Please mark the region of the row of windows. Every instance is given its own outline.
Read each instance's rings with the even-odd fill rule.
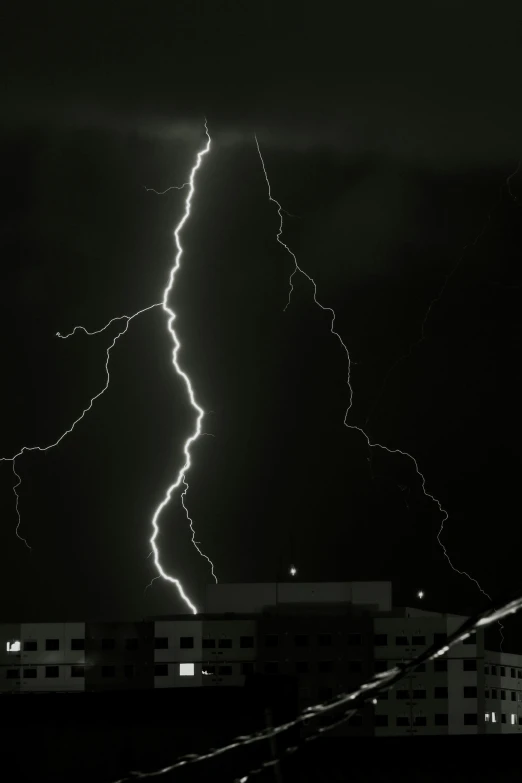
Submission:
[[[194,676],[194,663],[181,663],[176,665],[180,676]],[[66,668],[52,665],[42,667],[46,678],[54,679],[60,677],[60,668]],[[99,668],[102,678],[112,678],[116,676],[117,672],[117,667],[112,665],[104,665]],[[85,676],[85,666],[81,665],[71,665],[69,669],[70,676],[74,678],[81,678]],[[154,676],[168,676],[168,664],[154,664]],[[37,667],[23,668],[23,679],[37,679]],[[20,668],[11,668],[6,670],[6,679],[20,680]],[[132,665],[124,665],[121,669],[124,676],[129,679],[134,677],[136,668]],[[220,671],[219,674],[232,674],[232,666],[224,667],[219,666],[220,669],[230,669],[230,671]]]
[[[518,721],[516,713],[511,713],[510,718],[510,725],[522,725],[522,715],[518,716]],[[485,713],[485,721],[495,723],[497,722],[497,716],[495,712],[490,713]],[[507,722],[507,714],[501,712],[500,717],[500,722],[506,724]]]
[[[498,693],[497,689],[485,689],[485,698],[498,699]],[[517,691],[510,691],[510,701],[517,701]],[[506,700],[506,690],[500,690],[500,700]],[[518,700],[521,701],[522,699],[522,695],[519,691],[518,696]]]
[[[501,677],[509,676],[512,678],[522,678],[522,670],[516,670],[515,668],[502,666],[498,667],[495,665],[485,665],[484,670],[485,674],[497,675],[498,672]],[[506,669],[510,673],[506,675]]]
[[[427,698],[427,693],[426,689],[415,689],[411,690],[405,689],[398,689],[396,692],[396,698],[400,700],[421,699]],[[438,686],[433,688],[433,698],[448,699],[448,686]],[[462,691],[464,698],[477,698],[478,694],[476,686],[464,686]]]
[[[415,727],[428,726],[428,720],[426,716],[413,716],[411,719],[410,716],[396,716],[395,721],[395,725],[405,727],[413,726]],[[448,713],[436,713],[434,716],[433,726],[448,726]],[[478,725],[478,715],[475,713],[463,713],[463,721],[464,725]],[[389,725],[389,715],[374,715],[374,726],[385,727]]]

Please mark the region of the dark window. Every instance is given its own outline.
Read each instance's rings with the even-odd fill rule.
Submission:
[[[396,725],[399,726],[408,726],[410,725],[409,718],[404,716],[397,716],[396,721]]]
[[[410,694],[409,690],[403,689],[401,689],[396,691],[396,698],[400,700],[404,700],[409,699]]]
[[[463,640],[463,644],[467,645],[471,645],[476,644],[476,634],[472,633],[467,638]]]
[[[463,659],[463,670],[466,671],[476,671],[477,669],[477,663],[476,659],[468,658],[470,659]]]
[[[136,638],[129,638],[125,640],[125,646],[126,650],[137,650],[138,648],[138,639]]]
[[[446,713],[442,713],[437,714],[437,712],[434,717],[434,724],[437,726],[447,726],[448,724],[448,714]]]
[[[45,648],[48,651],[54,651],[59,650],[59,639],[46,639]]]
[[[6,678],[9,679],[19,679],[20,675],[19,669],[7,669],[6,672]]]
[[[232,666],[230,665],[220,665],[218,669],[218,673],[221,675],[232,675]]]
[[[413,636],[412,637],[412,646],[421,646],[426,644],[426,637],[423,635],[415,635]]]
[[[347,642],[349,646],[360,646],[362,643],[362,637],[360,633],[349,633],[347,636]]]
[[[103,650],[111,650],[115,649],[115,639],[111,638],[103,638],[102,641],[101,646]]]
[[[279,638],[277,634],[270,634],[265,637],[265,645],[268,647],[277,647],[279,642]]]
[[[155,664],[154,669],[154,675],[157,676],[168,676],[168,664],[164,663],[158,663],[160,664]]]
[[[405,636],[396,636],[395,639],[395,644],[398,646],[407,646],[408,644],[408,638]]]
[[[85,667],[81,665],[72,665],[71,668],[71,677],[84,677],[85,675]]]
[[[296,646],[301,647],[308,646],[308,636],[306,635],[296,635],[294,638],[295,644]]]
[[[319,646],[331,646],[332,642],[332,638],[331,634],[328,633],[318,634],[318,642]]]
[[[490,693],[489,689],[485,689],[485,698],[489,698],[490,697]]]
[[[249,675],[254,673],[254,663],[252,662],[243,662],[241,665],[241,673],[244,675]]]
[[[505,668],[506,667],[502,666],[500,668],[500,676],[505,676]]]
[[[376,634],[374,637],[374,645],[377,646],[386,646],[388,642],[387,641],[387,634]]]
[[[243,648],[253,648],[254,646],[254,637],[252,636],[241,636],[240,639],[240,647]]]
[[[128,664],[124,665],[124,675],[126,679],[132,679],[134,676],[134,666],[131,664]]]
[[[518,678],[522,678],[522,670],[518,670],[517,673]]]
[[[106,665],[101,667],[101,673],[102,677],[106,678],[110,678],[115,676],[115,666],[111,665]]]
[[[489,666],[485,665],[484,668],[484,672],[485,674],[489,674]]]
[[[426,665],[425,663],[421,663],[423,664],[419,664],[416,668],[415,666],[415,672],[425,672],[426,670]]]
[[[434,644],[440,646],[446,643],[447,639],[447,634],[438,632],[439,633],[434,633]]]
[[[276,661],[270,661],[265,663],[265,668],[264,666],[265,673],[270,674],[277,674],[278,672],[278,662]]]
[[[497,689],[492,689],[491,692],[491,698],[493,699],[497,699]]]
[[[228,638],[221,638],[218,643],[218,647],[222,649],[228,649],[232,648],[232,639]]]
[[[307,673],[309,670],[309,663],[306,661],[297,661],[295,664],[296,673],[303,674],[303,673]]]
[[[413,698],[416,699],[425,699],[426,697],[426,690],[424,689],[414,689],[413,692]]]
[[[448,667],[447,666],[447,660],[445,659],[435,659],[433,663],[434,668],[434,672],[446,672]]]
[[[362,661],[354,660],[348,662],[348,671],[352,673],[357,673],[362,672]]]
[[[389,692],[388,691],[384,691],[377,695],[377,699],[380,701],[388,700],[389,696]]]
[[[37,651],[37,641],[35,640],[27,640],[26,642],[25,640],[23,647],[24,651]]]
[[[511,691],[511,701],[516,701],[516,693],[513,691]]]
[[[510,672],[510,676],[513,678],[517,677],[516,676],[516,673],[514,668],[511,668]]]
[[[45,669],[45,677],[48,678],[55,678],[59,677],[59,667],[57,666],[46,666]]]
[[[413,725],[416,726],[426,726],[427,724],[427,718],[424,716],[415,716],[414,718]]]
[[[318,691],[318,697],[320,701],[324,701],[330,699],[332,696],[332,688],[328,687],[320,687]],[[353,717],[357,716],[353,716],[348,721],[353,725],[359,725],[353,722]]]
[[[333,661],[327,660],[323,660],[325,661],[319,661],[318,668],[319,672],[322,673],[328,673],[333,671]]]
[[[191,636],[188,636],[184,637],[180,637],[180,648],[185,649],[193,648],[194,646],[194,638]]]
[[[493,665],[491,667],[491,673],[492,675],[496,675],[497,673],[497,667]]]
[[[154,644],[155,649],[168,649],[168,637],[155,637]]]
[[[202,645],[203,649],[215,648],[216,647],[216,643],[215,639],[207,638],[202,640]]]
[[[444,699],[448,698],[448,687],[446,686],[438,686],[434,688],[434,698],[439,698]]]
[[[37,672],[36,668],[29,668],[23,670],[23,677],[29,679],[37,678]]]
[[[81,638],[74,638],[72,639],[71,640],[71,650],[84,650],[85,648],[85,639]]]
[[[374,663],[374,672],[376,673],[383,672],[387,670],[387,661],[381,660],[375,660]]]
[[[477,687],[475,686],[464,686],[463,691],[464,698],[477,698]]]
[[[502,713],[501,716],[501,721],[502,723],[506,723],[506,714]]]
[[[501,690],[500,695],[501,700],[505,700],[506,698],[506,692],[505,690]]]
[[[464,725],[477,725],[477,714],[475,713],[465,713],[464,716]]]
[[[378,714],[374,716],[374,720],[375,726],[385,727],[388,726],[388,715]]]

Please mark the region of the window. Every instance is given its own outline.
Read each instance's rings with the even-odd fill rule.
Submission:
[[[477,717],[477,713],[465,713],[464,716],[464,725],[477,725],[478,722]]]
[[[250,675],[254,673],[254,663],[252,662],[243,662],[241,665],[241,673],[244,675]]]
[[[408,726],[410,725],[409,718],[406,716],[397,716],[396,721],[396,725],[399,726]]]
[[[101,667],[101,676],[104,678],[110,678],[115,677],[115,666],[111,665],[105,665]]]
[[[347,636],[347,642],[349,646],[360,646],[362,643],[362,637],[360,633],[349,633]]]
[[[387,634],[378,634],[374,635],[374,645],[377,646],[387,646],[388,641],[387,640]]]
[[[398,646],[407,646],[408,644],[408,640],[406,636],[396,636],[395,639],[395,644]]]
[[[194,638],[191,636],[188,636],[184,637],[180,637],[180,648],[183,649],[190,649],[194,647]]]
[[[414,689],[413,692],[413,698],[416,699],[425,699],[426,697],[426,690],[424,689]]]
[[[505,668],[506,667],[502,666],[500,668],[500,676],[505,676]]]
[[[405,689],[401,689],[396,691],[396,698],[400,700],[405,700],[409,698],[409,691]]]
[[[18,640],[10,640],[12,641],[7,641],[6,646],[6,650],[7,652],[16,653],[20,652],[20,641]]]
[[[222,665],[218,667],[218,673],[221,675],[232,675],[232,666],[230,665]]]
[[[497,667],[493,665],[491,667],[491,673],[492,675],[496,675],[497,673]]]
[[[328,687],[320,687],[318,691],[318,697],[320,701],[324,701],[330,699],[332,696],[332,688]],[[358,725],[353,723],[352,719],[349,719],[349,722],[353,725]],[[351,718],[356,717],[355,715]]]
[[[133,679],[134,675],[134,666],[131,664],[128,664],[124,665],[124,675],[126,679]]]
[[[381,660],[375,660],[374,663],[374,672],[376,673],[383,672],[387,670],[387,661]]]
[[[297,661],[295,665],[296,673],[301,674],[307,673],[309,670],[309,663],[306,661]]]
[[[329,673],[333,671],[333,661],[327,660],[322,660],[324,661],[319,661],[318,668],[319,672],[322,673]]]
[[[447,664],[447,660],[445,659],[435,659],[433,662],[434,672],[447,672],[448,667]]]
[[[331,646],[332,642],[332,638],[331,634],[327,633],[322,633],[324,634],[319,634],[318,638],[318,642],[319,646]]]
[[[514,668],[511,668],[510,672],[510,676],[513,678],[517,677],[516,676],[516,673]]]
[[[155,649],[168,649],[168,637],[155,637],[154,644]]]
[[[303,647],[308,646],[308,636],[306,635],[297,635],[294,637],[295,645],[299,647]]]
[[[464,686],[463,691],[464,698],[477,698],[477,687],[475,686]]]
[[[163,663],[159,663],[154,665],[154,675],[157,676],[168,676],[168,664]]]
[[[423,635],[415,635],[413,636],[412,637],[412,646],[421,646],[426,644],[426,637]]]
[[[277,647],[279,642],[279,638],[277,634],[268,634],[265,638],[265,643],[267,647]]]
[[[72,639],[71,640],[71,650],[84,650],[85,648],[85,639],[81,638],[74,638]]]
[[[425,663],[421,663],[423,664],[419,664],[415,669],[415,672],[426,672],[426,665]]]
[[[252,636],[241,636],[240,639],[240,647],[243,648],[253,648],[254,646],[254,637]]]
[[[357,660],[353,660],[348,662],[348,671],[352,673],[357,673],[362,672],[362,661]]]
[[[463,644],[468,645],[472,645],[476,644],[476,635],[477,634],[473,633],[467,637],[463,640]]]
[[[129,638],[125,640],[125,649],[130,651],[131,650],[137,650],[138,648],[138,639],[136,638]]]
[[[218,643],[218,647],[221,649],[228,649],[232,648],[232,639],[230,638],[221,638]]]
[[[522,678],[522,670],[517,670],[517,676],[518,678]]]
[[[216,671],[216,666],[214,665],[204,665],[202,668],[202,675],[207,676],[211,676],[215,675]],[[242,671],[243,674],[247,672]]]
[[[501,690],[500,692],[500,696],[501,700],[505,700],[506,698],[506,694],[505,690]]]
[[[491,720],[494,724],[497,720],[496,717],[496,713],[494,712],[492,712],[491,715]]]
[[[511,713],[511,725],[515,725],[516,723],[516,714]]]
[[[484,672],[485,674],[489,674],[489,666],[485,665],[484,668]]]
[[[497,699],[497,689],[492,689],[491,692],[491,698],[493,699]]]
[[[485,689],[485,698],[489,698],[490,697],[490,693],[489,689]]]
[[[438,633],[434,633],[434,644],[441,646],[447,642],[447,635],[446,633],[436,632]]]
[[[374,716],[374,722],[376,727],[387,727],[388,725],[388,715],[387,715],[378,714]]]
[[[438,686],[434,688],[434,698],[448,699],[448,687],[446,686]]]
[[[23,649],[28,652],[29,651],[37,651],[37,641],[35,640],[26,640],[28,641],[24,641]]]
[[[446,713],[436,713],[434,717],[434,724],[437,726],[447,726],[448,724],[448,714]]]
[[[101,642],[101,648],[104,650],[114,650],[115,648],[115,639],[109,638],[103,638]]]
[[[59,639],[46,639],[45,647],[46,651],[54,651],[59,650]]]
[[[490,720],[490,715],[489,713],[485,713],[485,722],[489,722]]]
[[[516,701],[516,693],[513,691],[511,691],[511,701]]]
[[[265,673],[270,674],[277,674],[278,672],[278,662],[276,661],[270,661],[265,663],[264,669]]]
[[[463,670],[466,671],[476,671],[477,669],[477,663],[476,659],[468,658],[470,659],[463,659]]]
[[[32,679],[37,678],[37,672],[36,668],[29,668],[23,670],[23,677],[27,679]]]
[[[194,663],[179,663],[179,676],[194,676],[195,670]]]
[[[503,713],[501,715],[501,721],[502,723],[506,723],[506,715],[507,714]]]
[[[204,638],[202,641],[202,648],[205,649],[215,648],[216,647],[216,643],[215,639],[208,638]]]
[[[20,675],[20,670],[18,669],[7,669],[6,672],[6,678],[9,679],[19,679]]]
[[[59,667],[57,666],[46,666],[45,669],[45,677],[48,678],[58,678],[59,676]]]
[[[72,665],[71,667],[70,674],[72,678],[83,677],[85,676],[85,667],[81,665]]]
[[[427,720],[426,716],[415,716],[414,718],[413,725],[416,726],[426,726],[427,724]]]

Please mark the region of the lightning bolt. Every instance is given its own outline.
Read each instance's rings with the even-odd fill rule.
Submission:
[[[442,520],[437,539],[450,566],[457,573],[466,577],[475,584],[482,594],[491,601],[491,597],[469,573],[457,569],[452,562],[443,543],[440,538],[445,523],[450,516],[439,500],[426,489],[426,480],[419,468],[417,460],[409,453],[398,448],[392,448],[371,440],[369,436],[361,427],[349,424],[347,420],[353,403],[353,389],[351,383],[351,360],[349,351],[344,341],[335,328],[336,313],[333,309],[322,304],[317,297],[317,286],[313,278],[304,270],[299,265],[295,254],[282,239],[283,227],[283,209],[281,205],[272,195],[270,183],[257,137],[254,136],[268,190],[268,197],[270,202],[276,205],[279,217],[279,225],[276,240],[292,258],[294,267],[289,278],[289,291],[287,303],[284,308],[285,312],[289,306],[294,288],[293,281],[296,274],[301,274],[313,287],[313,301],[321,310],[328,313],[330,317],[330,331],[340,344],[346,356],[347,368],[348,405],[345,414],[343,424],[348,429],[356,431],[362,435],[369,449],[380,449],[391,454],[398,454],[405,457],[413,463],[415,471],[421,482],[421,488],[424,496],[437,506],[438,510],[442,516]],[[449,280],[445,280],[445,287]]]

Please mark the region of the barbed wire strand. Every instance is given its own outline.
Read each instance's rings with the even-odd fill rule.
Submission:
[[[446,653],[454,646],[474,633],[509,615],[515,614],[522,609],[522,596],[517,591],[517,597],[497,602],[492,607],[465,620],[457,630],[450,634],[443,645],[435,644],[408,662],[403,662],[385,672],[375,674],[372,679],[362,684],[354,691],[339,694],[328,700],[306,708],[293,720],[246,735],[240,735],[228,744],[200,754],[188,754],[178,758],[174,763],[161,769],[147,772],[133,771],[126,777],[118,779],[115,783],[160,776],[193,764],[216,758],[232,750],[251,745],[276,737],[299,725],[330,713],[348,705],[350,706],[339,719],[318,728],[314,733],[306,737],[297,745],[289,746],[280,754],[279,758],[271,758],[260,767],[252,770],[240,777],[235,779],[234,783],[246,783],[252,775],[258,774],[282,760],[282,757],[296,752],[300,746],[321,736],[326,732],[347,721],[368,701],[375,698],[378,694],[387,691],[411,672],[420,664],[434,659]]]

